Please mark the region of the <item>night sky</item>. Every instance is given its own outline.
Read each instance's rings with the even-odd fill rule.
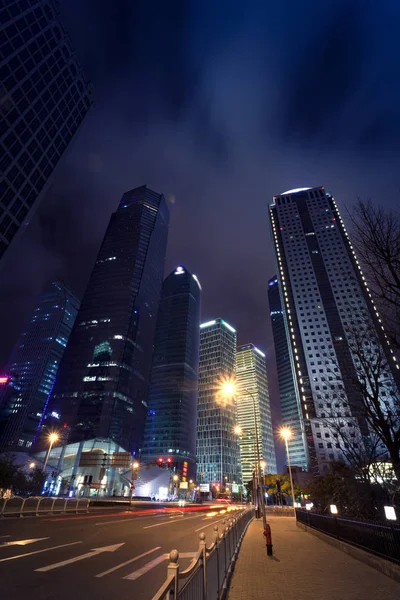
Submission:
[[[291,0],[248,2],[229,0],[139,0],[61,0],[61,13],[88,78],[95,84],[95,104],[53,177],[50,189],[21,239],[8,252],[8,261],[0,276],[0,368],[4,365],[45,281],[58,276],[81,297],[110,217],[124,191],[143,184],[169,197],[171,215],[166,274],[179,262],[198,275],[203,288],[203,321],[221,316],[238,329],[239,343],[253,342],[267,352],[275,426],[280,422],[266,283],[275,271],[267,208],[273,195],[295,187],[323,185],[334,194],[344,214],[359,197],[393,208],[399,203],[400,76],[400,5],[398,0],[332,0],[328,2]]]

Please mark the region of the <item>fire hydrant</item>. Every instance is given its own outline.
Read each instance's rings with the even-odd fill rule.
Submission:
[[[266,540],[267,554],[268,556],[272,556],[273,552],[272,551],[272,540],[271,529],[269,524],[266,524],[266,528],[263,534],[265,536]]]

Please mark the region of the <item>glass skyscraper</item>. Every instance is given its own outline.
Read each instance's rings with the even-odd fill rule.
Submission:
[[[172,459],[172,464],[182,477],[195,477],[198,385],[201,291],[199,281],[185,267],[179,266],[164,280],[161,296],[157,320],[149,394],[148,411],[141,454],[141,462],[154,462],[160,457]],[[185,470],[183,462],[187,463]]]
[[[292,348],[288,343],[286,318],[281,298],[281,287],[277,276],[273,276],[268,283],[268,296],[272,329],[274,341],[282,420],[283,425],[289,426],[292,432],[292,437],[288,442],[292,465],[300,466],[304,470],[308,470],[308,454],[299,391],[297,384]]]
[[[82,441],[94,438],[109,438],[130,452],[137,452],[140,446],[147,409],[147,399],[157,312],[162,284],[168,231],[169,213],[164,196],[143,186],[124,193],[116,212],[112,215],[82,302],[81,307],[61,364],[50,403],[48,422],[53,411],[60,414],[68,432],[68,442]]]
[[[353,438],[356,446],[357,431],[367,435],[366,423],[354,416],[359,414],[360,392],[357,382],[360,359],[354,352],[350,342],[359,331],[374,331],[387,357],[388,365],[396,372],[395,358],[386,340],[367,286],[334,198],[321,187],[290,190],[275,197],[270,209],[273,237],[287,319],[287,340],[294,358],[293,368],[301,398],[301,406],[307,443],[310,469],[315,473],[327,471],[330,461],[343,459],[337,428],[344,431],[347,438]],[[391,384],[388,373],[386,397],[390,403]]]
[[[240,472],[240,459],[239,440],[233,431],[236,424],[236,405],[234,401],[224,402],[219,393],[219,388],[223,381],[235,377],[236,355],[236,330],[223,319],[219,318],[202,324],[200,328],[199,396],[198,407],[197,442],[197,482],[213,484],[222,491],[227,483],[239,482],[241,477]]]
[[[81,67],[78,63],[66,32],[59,19],[57,4],[51,0],[11,0],[0,3],[0,260],[43,190],[44,186],[78,128],[91,104],[91,85],[86,81]]]
[[[0,398],[0,451],[15,450],[29,451],[33,443],[39,427],[45,407],[56,377],[57,371],[73,326],[79,307],[79,300],[61,283],[56,281],[49,284],[39,298],[38,303],[29,322],[20,337],[13,351],[5,372],[9,377],[9,384],[3,388]],[[59,420],[59,415],[54,414],[55,421]]]
[[[258,444],[261,460],[265,462],[265,473],[277,473],[274,439],[271,415],[265,354],[251,343],[238,348],[236,356],[236,383],[237,425],[241,427],[240,440],[240,452],[242,476],[244,484],[252,480],[252,474],[256,467],[257,461],[257,450],[255,426],[255,418],[257,424]]]

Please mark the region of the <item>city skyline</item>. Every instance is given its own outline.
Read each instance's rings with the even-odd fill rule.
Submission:
[[[370,432],[365,418],[361,413],[362,394],[359,384],[367,375],[360,370],[365,358],[356,351],[360,344],[366,354],[365,342],[359,342],[357,336],[367,336],[375,352],[381,347],[386,356],[387,366],[379,376],[383,388],[381,401],[390,402],[392,385],[389,371],[397,372],[398,366],[390,346],[334,197],[322,187],[310,188],[294,188],[275,197],[270,207],[270,219],[287,323],[285,328],[287,344],[291,346],[293,375],[296,379],[301,401],[302,419],[308,447],[308,468],[313,474],[326,472],[331,461],[346,460],[343,450],[350,442],[356,449],[362,442],[359,436],[365,436]]]
[[[9,381],[8,385],[0,387],[0,453],[9,450],[31,451],[40,428],[44,410],[55,381],[59,366],[81,303],[65,285],[58,281],[49,283],[40,295],[35,309],[19,338],[10,357],[6,371]],[[57,414],[53,417],[57,420],[61,417]]]
[[[178,265],[165,279],[163,283],[158,311],[148,398],[148,409],[141,452],[141,462],[155,462],[161,457],[164,461],[169,460],[180,477],[186,481],[188,477],[194,478],[196,473],[196,446],[199,362],[201,290],[199,279],[182,265]]]
[[[60,20],[56,4],[51,0],[21,4],[11,1],[1,10],[0,79],[4,91],[1,96],[2,114],[5,118],[1,120],[0,139],[1,160],[0,166],[0,260],[5,254],[7,249],[43,198],[45,187],[58,163],[78,129],[92,103],[92,86],[87,82],[65,29]]]
[[[139,450],[147,407],[147,395],[158,306],[162,283],[168,232],[169,212],[163,195],[153,191],[144,185],[123,194],[116,211],[112,214],[77,316],[60,368],[44,421],[47,428],[53,424],[51,412],[61,414],[69,443],[96,438],[108,438],[134,454]]]

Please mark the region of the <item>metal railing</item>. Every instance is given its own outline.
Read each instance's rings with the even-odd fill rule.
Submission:
[[[241,543],[242,539],[249,524],[254,517],[254,509],[248,509],[236,517],[229,517],[221,522],[221,527],[214,525],[214,541],[208,548],[206,542],[206,536],[203,531],[200,535],[199,548],[189,567],[185,571],[180,571],[179,564],[179,554],[178,550],[172,550],[169,556],[170,561],[167,570],[167,579],[152,600],[216,600],[222,598],[226,590]]]
[[[297,509],[296,514],[297,521],[337,539],[358,547],[366,551],[395,563],[400,564],[400,529],[399,525],[383,522],[362,521],[324,515]]]
[[[11,498],[0,500],[0,517],[13,516],[38,516],[44,514],[52,514],[57,513],[61,514],[75,512],[77,515],[79,511],[89,512],[89,498],[70,498],[48,497],[24,497],[15,496]]]

